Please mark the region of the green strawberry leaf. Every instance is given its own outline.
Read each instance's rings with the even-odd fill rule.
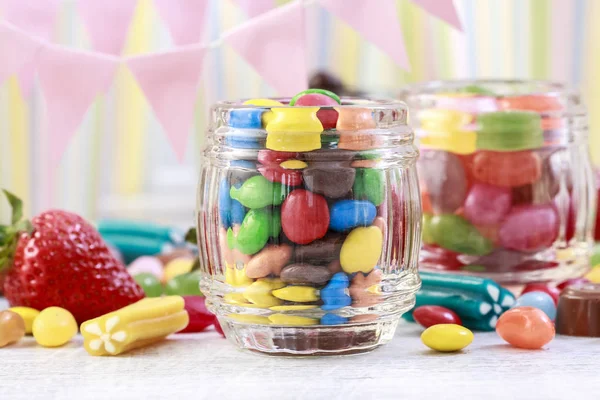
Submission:
[[[9,203],[12,208],[12,215],[11,222],[13,225],[22,219],[23,215],[23,205],[22,200],[7,190],[3,189],[3,191]]]
[[[33,233],[33,226],[29,220],[22,220],[15,224],[14,229],[18,232],[25,232],[29,234]]]
[[[190,243],[194,245],[196,245],[198,244],[197,239],[197,232],[196,228],[190,228],[185,235],[185,241]]]

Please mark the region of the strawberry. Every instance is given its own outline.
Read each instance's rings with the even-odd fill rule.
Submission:
[[[144,297],[143,291],[128,273],[123,264],[116,260],[99,234],[92,225],[76,214],[58,210],[47,211],[33,218],[31,223],[22,219],[22,202],[9,192],[4,191],[13,209],[12,226],[0,226],[0,270],[4,271],[4,295],[12,306],[25,306],[40,310],[53,306],[61,307],[70,311],[79,323],[89,320],[134,303]]]

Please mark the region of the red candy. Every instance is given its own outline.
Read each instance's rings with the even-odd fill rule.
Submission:
[[[179,333],[194,333],[201,332],[215,323],[216,319],[215,315],[208,310],[205,305],[205,297],[199,296],[183,296],[185,304],[185,309],[188,313],[189,317],[189,325]]]
[[[453,311],[447,308],[439,306],[421,306],[414,309],[413,313],[413,317],[417,323],[426,328],[434,325],[443,324],[451,324],[462,325],[462,322],[459,316]]]
[[[263,149],[259,150],[257,158],[258,162],[264,165],[269,165],[274,164],[278,165],[283,162],[291,159],[295,159],[299,157],[299,153],[293,152],[286,152]]]
[[[538,283],[533,283],[525,286],[521,294],[522,295],[529,292],[538,291],[546,293],[550,295],[554,301],[555,305],[557,305],[560,294],[560,290],[556,287],[551,286],[546,284]]]
[[[297,186],[301,184],[303,180],[302,170],[296,170],[286,169],[278,165],[273,164],[271,165],[258,167],[258,170],[267,180],[289,186]]]
[[[542,169],[541,159],[538,154],[529,151],[509,152],[481,151],[474,156],[472,167],[473,176],[479,181],[493,185],[505,187],[517,187],[533,183],[541,177]]]
[[[560,223],[558,214],[556,208],[552,205],[520,205],[512,208],[510,212],[505,218],[499,232],[499,241],[502,246],[509,249],[526,252],[532,252],[539,251],[550,246],[558,236]]]
[[[317,93],[310,93],[302,96],[297,99],[295,106],[339,106],[338,102],[334,99],[323,94]],[[338,112],[335,110],[322,109],[317,112],[317,116],[325,130],[335,128],[338,117]]]
[[[293,242],[299,244],[308,244],[325,236],[327,232],[330,220],[329,211],[327,202],[323,196],[301,189],[293,190],[283,203],[281,209],[281,223],[283,231],[287,238]]]

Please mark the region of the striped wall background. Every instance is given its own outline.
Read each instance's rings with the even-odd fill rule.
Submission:
[[[377,49],[365,42],[349,27],[314,5],[308,11],[307,31],[309,50],[309,65],[315,69],[326,69],[341,77],[346,83],[371,92],[393,95],[404,83],[434,79],[489,77],[554,79],[572,84],[582,90],[590,110],[591,130],[591,145],[595,162],[600,162],[600,75],[600,0],[454,0],[465,28],[463,34],[424,12],[407,0],[398,0],[398,17],[402,23],[412,69],[404,72]],[[101,216],[122,199],[158,199],[157,214],[169,207],[177,207],[177,198],[186,203],[192,198],[205,125],[205,110],[214,100],[274,95],[272,91],[251,68],[231,49],[221,48],[207,56],[202,89],[198,94],[195,130],[190,139],[185,165],[179,165],[131,74],[122,67],[111,91],[93,105],[68,150],[59,169],[55,197],[49,198],[44,176],[43,103],[36,88],[30,97],[24,96],[16,80],[12,79],[0,88],[0,186],[11,189],[26,200],[28,215],[51,206],[73,210],[89,218]],[[137,54],[166,49],[171,46],[169,37],[150,0],[139,0],[124,54]],[[56,42],[80,48],[89,48],[88,38],[72,2],[66,1],[55,34]],[[206,38],[215,39],[224,31],[244,21],[244,14],[228,0],[211,0],[210,23],[206,28]],[[150,212],[143,218],[160,219]]]

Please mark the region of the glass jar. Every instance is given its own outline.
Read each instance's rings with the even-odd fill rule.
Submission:
[[[504,283],[523,283],[535,281],[561,280],[581,276],[588,267],[588,258],[592,243],[593,211],[595,204],[594,181],[588,151],[586,112],[578,95],[555,83],[539,81],[486,81],[431,82],[410,87],[401,93],[416,117],[410,122],[415,127],[421,153],[418,166],[423,207],[423,242],[420,264],[423,269],[486,276]]]
[[[243,102],[219,103],[214,107],[202,163],[198,193],[198,227],[202,276],[201,287],[210,310],[216,314],[227,337],[241,348],[274,355],[333,355],[366,352],[392,339],[400,315],[413,307],[420,282],[417,270],[421,214],[416,164],[418,152],[413,143],[413,133],[407,125],[407,109],[403,103],[377,100],[345,99],[337,107],[314,107],[288,106],[289,99],[262,99]]]

